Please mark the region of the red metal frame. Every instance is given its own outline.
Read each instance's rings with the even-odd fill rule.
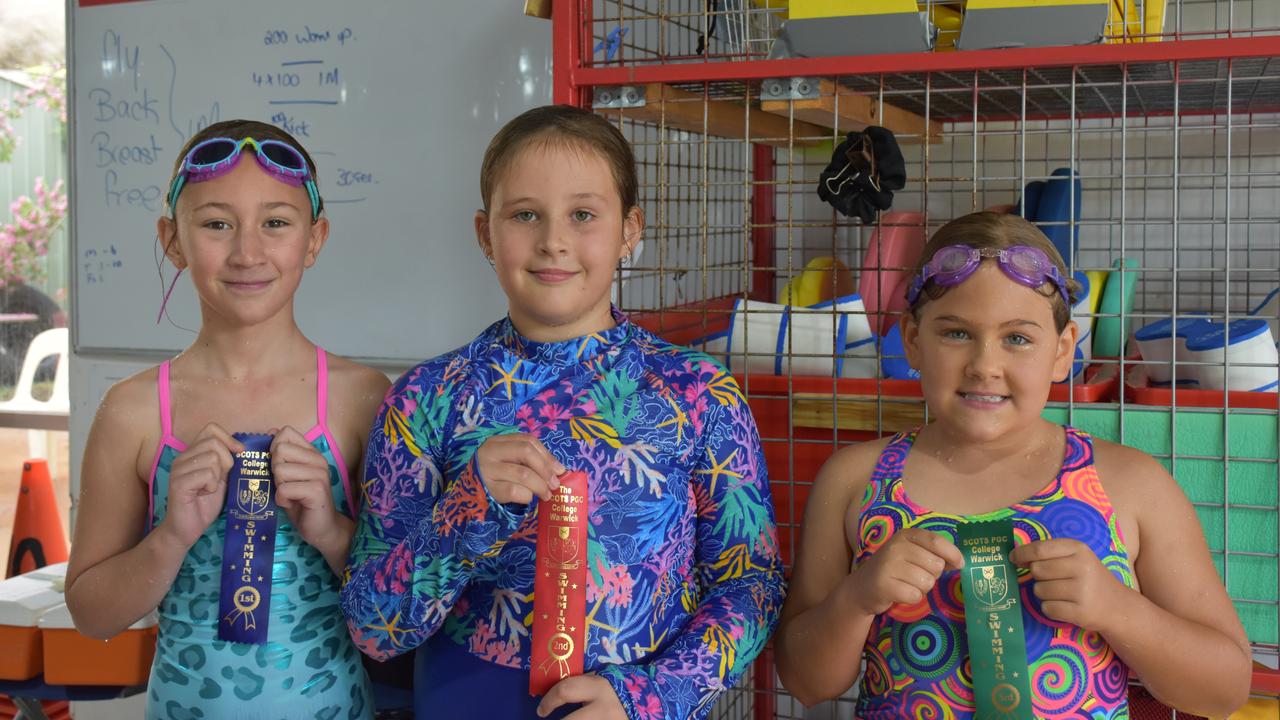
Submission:
[[[896,73],[1100,65],[1150,62],[1210,60],[1275,56],[1280,46],[1280,38],[1273,36],[1258,37],[1034,48],[1016,48],[944,52],[919,52],[877,55],[720,62],[587,68],[578,66],[570,70],[568,80],[575,87],[609,85],[747,80],[800,76],[867,75]]]
[[[582,66],[585,49],[583,28],[589,27],[591,16],[591,0],[553,0],[552,13],[553,103],[586,107],[586,92],[588,87],[577,82],[574,77],[576,70]]]
[[[753,711],[757,720],[773,720],[776,716],[777,690],[774,671],[773,646],[771,640],[754,662],[752,670],[754,678],[754,694]]]
[[[774,149],[757,143],[753,146],[752,159],[751,234],[752,245],[751,250],[753,267],[757,268],[751,275],[750,298],[768,302],[775,302],[775,275],[770,269],[774,264],[774,248],[776,216],[776,190],[773,183],[775,170]]]
[[[1166,118],[1176,116],[1180,118],[1205,117],[1215,117],[1227,114],[1226,109],[1222,107],[1198,108],[1180,110],[1176,113],[1167,110],[1153,111],[1130,110],[1126,115],[1119,112],[1109,113],[1079,113],[1074,115],[1053,113],[1033,113],[1029,112],[1025,115],[993,114],[984,114],[979,118],[983,122],[1018,122],[1026,120],[1109,120],[1122,118]],[[1280,105],[1255,105],[1245,109],[1232,114],[1267,114],[1280,113]],[[935,117],[934,119],[950,123],[953,119],[943,119]]]
[[[553,0],[553,102],[588,107],[591,87],[605,85],[759,80],[778,77],[856,75],[1098,65],[1216,60],[1274,56],[1280,53],[1280,38],[1265,36],[1039,48],[1018,48],[937,53],[923,52],[859,56],[598,67],[585,67],[585,59],[590,58],[592,0]],[[751,217],[752,259],[755,267],[771,267],[774,236],[772,228],[774,214],[774,160],[771,148],[758,145],[753,148]],[[756,685],[755,718],[773,718],[776,702],[771,646],[752,667]],[[769,270],[754,270],[750,296],[768,300],[773,298],[775,278]],[[1253,675],[1253,690],[1273,694],[1280,691],[1280,672],[1260,670]],[[112,0],[80,0],[82,5]]]

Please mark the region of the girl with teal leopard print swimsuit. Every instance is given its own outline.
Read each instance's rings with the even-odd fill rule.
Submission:
[[[170,590],[158,607],[160,632],[148,688],[149,718],[213,718],[217,717],[310,718],[321,720],[367,717],[371,709],[368,686],[359,653],[349,638],[338,602],[339,581],[316,548],[306,543],[286,518],[280,518],[273,555],[267,644],[253,645],[218,640],[215,628],[225,532],[221,521],[209,526],[186,556]],[[316,348],[317,376],[316,425],[304,436],[327,462],[333,504],[343,515],[353,515],[351,485],[347,470],[327,423],[327,357],[324,349]],[[167,508],[169,476],[175,458],[188,448],[173,435],[168,360],[159,369],[158,389],[163,436],[151,478],[149,528],[164,521]]]
[[[159,614],[159,635],[146,697],[146,718],[157,720],[232,718],[240,720],[354,720],[374,717],[369,682],[340,611],[338,593],[357,513],[351,479],[358,471],[369,424],[389,384],[383,374],[325,353],[302,334],[293,315],[294,297],[304,271],[313,264],[329,233],[310,157],[291,136],[271,126],[243,120],[211,125],[188,142],[170,185],[170,216],[159,220],[157,234],[177,271],[190,270],[203,320],[195,342],[178,357],[112,386],[101,403],[84,452],[81,499],[67,579],[67,601],[80,632],[107,639],[153,610]],[[270,474],[275,520],[255,519],[262,531],[245,532],[245,522],[224,509],[246,497],[228,482],[236,457],[248,449],[249,438],[234,433],[270,434]]]

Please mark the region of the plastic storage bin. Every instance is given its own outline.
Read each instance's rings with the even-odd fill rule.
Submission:
[[[38,622],[48,611],[60,606],[65,608],[62,586],[67,563],[61,563],[0,581],[0,679],[17,681],[30,679],[42,674],[44,658]]]
[[[69,611],[64,604],[45,613],[39,621],[43,645],[45,683],[63,685],[101,685],[124,686],[142,685],[147,683],[154,654],[157,632],[157,619],[154,612],[145,617],[120,634],[106,641],[90,638],[81,634],[74,628]]]

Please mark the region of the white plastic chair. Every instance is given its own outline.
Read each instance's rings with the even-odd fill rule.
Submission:
[[[42,332],[33,338],[27,349],[12,400],[0,403],[0,411],[11,412],[28,412],[69,413],[68,364],[69,334],[67,328],[54,328]],[[57,365],[52,392],[48,400],[37,400],[32,393],[35,375],[40,363],[49,356],[57,357]],[[28,438],[30,458],[48,458],[51,474],[56,472],[55,459],[49,455],[49,431],[32,429],[28,431]]]

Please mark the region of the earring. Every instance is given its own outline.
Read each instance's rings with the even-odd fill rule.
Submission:
[[[485,258],[492,269],[496,271],[496,267],[495,262],[492,256],[486,255]]]

